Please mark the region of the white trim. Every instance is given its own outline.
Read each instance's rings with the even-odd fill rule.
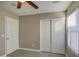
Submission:
[[[6,22],[7,18],[6,20],[7,16],[5,16],[5,55],[7,55],[7,47],[6,43],[7,45],[6,36]]]
[[[69,57],[67,54],[64,56]]]
[[[19,49],[31,51],[39,52],[41,51],[36,49],[24,48],[19,48]]]
[[[6,57],[6,54],[5,54],[1,56],[0,57]]]

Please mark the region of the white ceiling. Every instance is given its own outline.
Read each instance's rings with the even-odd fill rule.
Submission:
[[[35,9],[33,8],[25,2],[23,4],[21,9],[17,9],[16,6],[16,2],[12,1],[0,1],[0,7],[2,7],[10,11],[19,15],[20,16],[25,15],[38,14],[43,13],[54,12],[58,12],[65,11],[71,3],[70,1],[61,1],[57,3],[53,3],[53,1],[33,1],[38,7],[39,5],[39,9]]]

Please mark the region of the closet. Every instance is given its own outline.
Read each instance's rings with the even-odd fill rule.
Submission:
[[[54,53],[63,54],[65,53],[65,18],[58,18],[54,19],[44,19],[40,20],[40,50],[46,52],[50,52]]]

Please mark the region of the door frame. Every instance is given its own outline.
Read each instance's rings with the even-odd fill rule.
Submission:
[[[5,34],[4,32],[5,38],[5,56],[9,55],[7,53],[7,45],[6,34],[6,23],[7,17],[14,19],[16,19],[8,16],[5,16]],[[19,26],[18,24],[18,50],[19,48]],[[17,18],[18,22],[19,25],[19,20]]]

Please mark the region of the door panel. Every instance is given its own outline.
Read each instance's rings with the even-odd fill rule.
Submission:
[[[5,26],[5,30],[6,34],[5,32],[6,36],[6,39],[5,37],[6,43],[6,53],[8,54],[16,50],[17,48],[18,50],[19,44],[18,40],[19,42],[18,38],[19,40],[19,21],[15,19],[8,17],[6,17],[5,23],[6,25]]]
[[[40,50],[43,51],[50,52],[50,20],[41,20],[40,23]]]
[[[60,18],[62,19],[55,19],[58,21],[53,21],[52,19],[52,24],[53,22],[52,27],[53,31],[52,32],[53,36],[52,34],[52,51],[53,53],[57,53],[64,54],[65,52],[65,24],[64,19]]]

